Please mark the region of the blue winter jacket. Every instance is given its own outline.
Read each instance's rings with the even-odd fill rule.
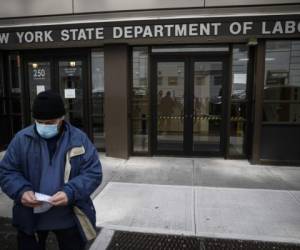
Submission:
[[[68,195],[69,205],[73,208],[74,214],[74,218],[82,235],[85,240],[93,238],[87,235],[88,233],[92,234],[95,227],[96,217],[96,213],[90,196],[101,183],[102,179],[102,169],[96,148],[82,131],[65,122],[65,126],[63,140],[67,140],[67,147],[63,149],[65,158],[60,160],[68,166],[65,173],[65,183],[61,189]],[[26,191],[32,190],[34,192],[39,191],[40,181],[40,163],[47,157],[41,154],[41,138],[36,132],[33,125],[32,125],[18,132],[11,142],[3,159],[0,163],[0,185],[2,189],[10,198],[14,200],[13,215],[13,225],[19,229],[29,234],[34,234],[36,221],[37,217],[33,214],[33,209],[22,205],[21,200],[22,194]]]

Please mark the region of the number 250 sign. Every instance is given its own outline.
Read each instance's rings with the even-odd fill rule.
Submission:
[[[45,78],[46,73],[45,70],[46,69],[33,69],[33,78],[37,79],[44,78]]]

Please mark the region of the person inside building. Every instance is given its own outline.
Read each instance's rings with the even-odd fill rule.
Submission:
[[[95,224],[95,210],[90,196],[102,182],[102,169],[97,150],[85,133],[64,120],[65,110],[63,101],[60,95],[53,91],[48,90],[38,94],[33,103],[32,109],[34,124],[18,132],[9,145],[3,159],[0,163],[0,185],[3,191],[14,201],[13,214],[13,225],[18,229],[18,250],[46,250],[46,238],[51,230],[56,236],[60,250],[84,250],[87,241],[96,237]]]

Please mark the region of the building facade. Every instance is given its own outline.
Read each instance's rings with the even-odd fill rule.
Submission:
[[[52,89],[60,92],[64,99],[67,112],[66,119],[87,133],[99,150],[104,150],[108,156],[126,158],[132,155],[216,156],[226,158],[247,158],[251,163],[300,164],[300,0],[294,0],[232,1],[226,0],[158,1],[82,0],[62,0],[58,1],[16,0],[7,1],[1,0],[0,25],[0,148],[4,149],[18,130],[32,123],[31,106],[34,97],[43,90]]]

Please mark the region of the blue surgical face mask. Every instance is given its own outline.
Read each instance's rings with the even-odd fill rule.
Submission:
[[[44,138],[47,139],[51,138],[55,136],[59,133],[59,128],[58,124],[41,124],[37,122],[36,123],[36,128],[39,135]]]

